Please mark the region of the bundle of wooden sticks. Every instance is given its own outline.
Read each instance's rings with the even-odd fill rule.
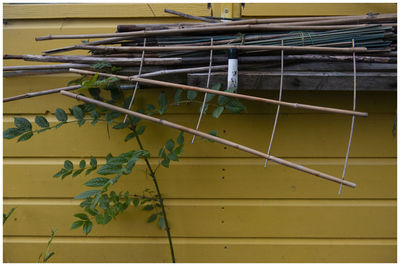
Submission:
[[[181,73],[197,73],[208,72],[210,59],[209,54],[213,49],[212,71],[224,71],[227,67],[227,49],[236,48],[239,54],[239,68],[244,71],[279,66],[281,49],[285,51],[284,62],[290,65],[308,62],[347,62],[351,64],[353,52],[356,52],[356,61],[372,64],[374,69],[387,69],[389,64],[395,65],[397,61],[397,45],[396,40],[397,18],[396,14],[370,14],[362,16],[306,17],[263,19],[251,19],[222,22],[218,20],[199,18],[208,22],[196,23],[123,25],[118,25],[116,33],[75,35],[50,35],[36,38],[37,41],[60,39],[77,39],[86,40],[71,46],[44,51],[42,55],[4,55],[4,59],[19,59],[27,61],[49,62],[62,64],[18,66],[3,67],[5,77],[24,75],[47,74],[68,72],[69,68],[91,69],[95,63],[105,62],[117,67],[122,67],[119,74],[135,75],[144,55],[142,77]],[[57,55],[62,52],[89,49],[91,56],[65,55]],[[352,48],[352,39],[355,43],[355,48]]]

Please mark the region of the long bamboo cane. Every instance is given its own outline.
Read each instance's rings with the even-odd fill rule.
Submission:
[[[259,157],[264,158],[297,170],[304,172],[335,182],[354,188],[356,187],[356,184],[348,181],[340,179],[318,171],[303,166],[280,158],[266,154],[261,152],[228,140],[215,136],[199,131],[174,123],[161,119],[153,117],[139,113],[116,106],[99,101],[83,96],[73,93],[65,91],[61,91],[60,94],[85,102],[95,104],[102,107],[122,113],[134,116],[144,120],[150,121],[188,133],[194,135],[214,141],[243,151],[254,155]]]
[[[185,85],[162,81],[141,78],[131,77],[91,71],[76,69],[70,69],[70,72],[89,75],[95,75],[96,73],[100,76],[111,77],[115,77],[123,80],[132,81],[137,81],[141,83],[173,88],[179,88],[185,90],[192,90],[204,93],[207,93],[221,95],[229,97],[239,98],[254,101],[258,101],[267,103],[272,104],[282,105],[294,108],[313,110],[316,111],[329,112],[341,114],[361,116],[365,117],[368,116],[368,113],[345,110],[333,108],[316,106],[304,104],[286,102],[265,98],[258,97],[223,91],[219,91],[192,86]]]
[[[59,39],[82,39],[105,38],[117,38],[124,37],[128,38],[141,37],[146,37],[166,35],[172,35],[190,33],[200,33],[236,31],[251,31],[255,30],[272,31],[280,31],[303,30],[334,30],[341,29],[358,28],[368,26],[372,26],[367,24],[345,25],[334,25],[320,26],[284,25],[280,26],[278,25],[260,24],[258,25],[240,25],[228,27],[224,26],[205,27],[176,29],[161,30],[145,31],[147,30],[132,32],[113,33],[97,34],[90,34],[68,35],[51,35],[36,37],[35,40],[38,41],[50,40]]]
[[[40,91],[36,92],[33,92],[19,95],[6,98],[3,99],[3,103],[22,99],[35,97],[45,95],[57,93],[61,91],[65,91],[78,89],[82,87],[81,85],[73,85],[75,86],[71,86],[53,89]]]
[[[93,50],[99,51],[114,52],[123,52],[150,51],[173,51],[194,50],[198,51],[213,50],[227,50],[233,48],[240,50],[269,50],[274,51],[278,50],[302,52],[306,51],[319,52],[344,53],[362,52],[366,52],[369,50],[364,47],[349,48],[327,47],[305,46],[288,46],[266,45],[230,45],[208,46],[158,46],[136,47],[124,47],[102,46],[80,45],[75,45],[76,49]]]

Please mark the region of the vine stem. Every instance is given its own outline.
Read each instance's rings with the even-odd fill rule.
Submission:
[[[171,235],[169,226],[166,212],[165,210],[164,201],[160,191],[158,183],[156,178],[155,173],[152,168],[148,159],[144,158],[145,161],[148,169],[149,169],[150,175],[152,178],[154,185],[156,189],[159,200],[161,207],[162,212],[164,217],[167,234],[168,238],[170,251],[171,255],[172,263],[175,263],[175,257],[174,252]],[[144,148],[135,128],[134,127],[130,129],[135,133],[136,137],[136,139],[141,150],[144,150]]]

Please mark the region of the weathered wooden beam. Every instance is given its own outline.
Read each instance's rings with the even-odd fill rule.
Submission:
[[[284,90],[315,90],[348,91],[353,90],[353,72],[311,72],[285,71],[284,85]],[[396,73],[390,72],[359,72],[357,75],[357,91],[396,91],[397,87],[397,77]],[[239,90],[245,90],[249,88],[257,90],[277,90],[279,87],[280,74],[278,71],[258,72],[244,72],[239,72]],[[187,80],[189,85],[202,87],[206,84],[207,75],[203,73],[189,73]],[[222,86],[226,86],[227,72],[212,72],[211,84],[222,83]]]

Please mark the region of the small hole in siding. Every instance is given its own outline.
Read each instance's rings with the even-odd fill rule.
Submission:
[[[225,221],[221,221],[222,225],[224,222]]]
[[[222,180],[226,179],[224,178],[226,177],[222,176]]]
[[[225,145],[224,149],[226,150],[227,148]]]

